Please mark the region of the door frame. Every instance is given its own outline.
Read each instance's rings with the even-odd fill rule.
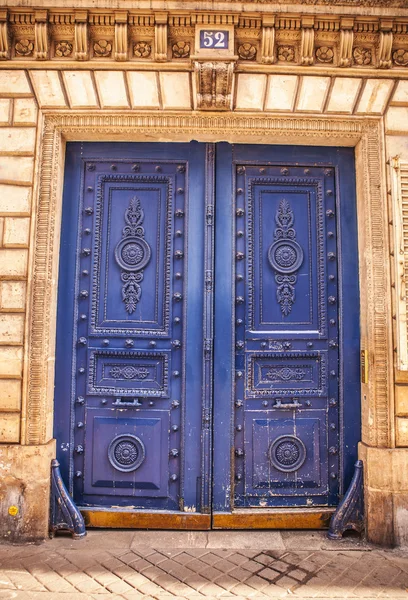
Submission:
[[[45,113],[39,148],[39,184],[35,196],[29,272],[29,296],[25,354],[25,387],[23,395],[23,411],[22,444],[45,444],[52,438],[57,287],[65,141],[191,141],[216,142],[340,146],[356,147],[357,202],[360,275],[361,348],[368,351],[369,372],[368,381],[362,385],[362,441],[367,445],[389,447],[393,438],[391,411],[393,404],[392,322],[389,298],[390,268],[388,257],[388,220],[385,187],[385,171],[381,118],[351,117],[327,118],[323,116],[270,116],[238,113],[210,114],[118,112],[95,115],[72,111]]]

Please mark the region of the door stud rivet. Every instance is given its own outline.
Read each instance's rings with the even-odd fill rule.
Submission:
[[[244,236],[244,232],[241,230],[240,229],[237,233],[237,237],[242,237]]]
[[[78,478],[82,477],[82,472],[80,471],[76,471],[75,474],[76,477]]]
[[[241,371],[237,371],[236,375],[238,379],[239,378],[242,378],[243,376],[243,372]]]
[[[177,324],[179,324],[181,321],[180,317],[175,317],[174,319],[174,323]]]
[[[102,405],[106,405],[107,404],[107,400],[106,399],[102,399],[101,402]]]
[[[84,230],[84,234],[89,235],[91,234],[91,229],[89,228],[85,228]]]
[[[243,401],[241,400],[236,400],[235,405],[238,409],[239,408],[243,406]]]
[[[171,429],[172,429],[173,432],[177,432],[179,428],[178,425],[173,425]]]
[[[89,248],[85,248],[82,250],[82,254],[85,256],[90,256],[91,252],[91,249]]]
[[[330,478],[334,480],[337,478],[337,474],[333,472],[330,473]]]
[[[244,450],[242,448],[239,448],[235,449],[235,454],[237,457],[241,457],[244,456]]]
[[[181,209],[177,209],[175,212],[175,216],[180,218],[184,217],[184,211]]]
[[[175,234],[176,237],[182,237],[182,232],[181,230],[177,230]]]
[[[173,372],[173,376],[177,378],[178,377],[180,376],[180,372],[176,370],[174,371]]]
[[[236,477],[235,475],[237,481],[241,481],[242,480],[242,476],[239,472],[237,475],[236,473]]]
[[[329,405],[332,407],[335,407],[337,404],[337,400],[335,398],[331,398],[329,401]]]
[[[265,399],[262,403],[263,406],[266,407],[268,406],[268,401],[266,400]]]
[[[79,373],[81,374],[85,373],[85,369],[84,367],[80,367],[78,370]]]
[[[89,292],[86,290],[81,290],[80,293],[80,297],[83,298],[87,298],[89,296]]]
[[[334,281],[335,280],[335,276],[331,274],[330,276],[329,274],[329,279],[330,281]]]
[[[76,453],[81,454],[84,452],[84,449],[82,445],[78,445],[77,447],[76,445],[75,451]]]
[[[181,405],[180,404],[179,400],[173,400],[171,404],[172,408],[177,408]]]
[[[102,342],[103,345],[105,346],[109,346],[110,342],[110,340],[108,339],[104,339]]]
[[[81,345],[85,346],[87,343],[87,339],[84,337],[80,337],[78,341],[78,344]]]
[[[86,207],[84,210],[85,214],[88,215],[92,215],[93,213],[93,208],[91,207]]]
[[[82,273],[83,276],[87,276],[89,275],[89,271],[87,270],[83,270]]]
[[[244,253],[240,252],[237,252],[236,255],[236,259],[239,260],[243,260],[245,257]]]
[[[77,403],[81,405],[83,405],[85,402],[85,400],[83,396],[78,396],[77,399]]]
[[[330,218],[332,218],[334,215],[334,211],[330,209],[326,211],[326,216]]]
[[[82,422],[78,422],[77,424],[77,428],[81,429],[82,428],[84,427],[84,423]]]
[[[176,349],[180,348],[181,346],[181,342],[178,340],[173,340],[172,342],[172,346]]]
[[[328,260],[333,261],[335,260],[336,256],[337,255],[333,252],[329,252],[327,256],[328,256]]]
[[[239,207],[236,211],[236,215],[239,217],[243,216],[244,214],[244,209],[240,208]]]
[[[328,299],[329,304],[333,304],[332,305],[336,303],[336,298],[333,296],[329,296]]]
[[[173,474],[170,476],[170,480],[174,482],[177,481],[178,477],[177,474]]]
[[[242,319],[238,319],[237,318],[236,323],[238,326],[241,325],[242,325],[243,321]]]
[[[149,343],[149,346],[153,348],[156,347],[157,344],[155,340],[151,340]]]
[[[126,339],[125,342],[125,346],[128,347],[132,347],[134,345],[134,341],[131,339]]]

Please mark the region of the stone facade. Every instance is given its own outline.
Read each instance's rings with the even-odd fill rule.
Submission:
[[[357,195],[359,230],[361,311],[361,348],[367,355],[368,379],[362,386],[362,432],[360,454],[365,464],[365,490],[368,538],[382,544],[408,545],[408,305],[405,286],[408,274],[408,7],[406,1],[378,0],[306,2],[300,5],[287,3],[223,3],[221,12],[198,11],[187,2],[156,2],[157,10],[147,9],[143,0],[135,0],[130,7],[119,1],[117,10],[90,10],[83,0],[70,9],[57,0],[20,8],[13,0],[0,13],[0,279],[0,485],[1,535],[7,539],[34,539],[46,536],[48,523],[49,464],[55,450],[52,437],[53,385],[59,237],[65,140],[210,141],[342,146],[356,147]],[[230,27],[234,45],[214,60],[196,50],[196,35],[200,26],[213,23]]]

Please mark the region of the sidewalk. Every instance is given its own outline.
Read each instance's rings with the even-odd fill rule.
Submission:
[[[42,544],[20,546],[0,545],[0,600],[128,600],[221,598],[267,600],[271,598],[291,598],[295,599],[362,598],[369,600],[376,598],[408,599],[408,552],[378,549],[351,537],[339,542],[327,541],[325,532],[259,531],[237,532],[214,531],[210,532],[129,531],[91,530],[85,539],[76,541],[62,535]]]

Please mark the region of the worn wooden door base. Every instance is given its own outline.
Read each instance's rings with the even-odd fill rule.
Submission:
[[[176,512],[159,511],[153,512],[145,512],[125,509],[111,510],[104,508],[99,509],[93,508],[80,508],[81,512],[84,517],[86,527],[132,529],[154,529],[195,530],[207,530],[211,528],[211,516],[208,514],[192,514]]]

